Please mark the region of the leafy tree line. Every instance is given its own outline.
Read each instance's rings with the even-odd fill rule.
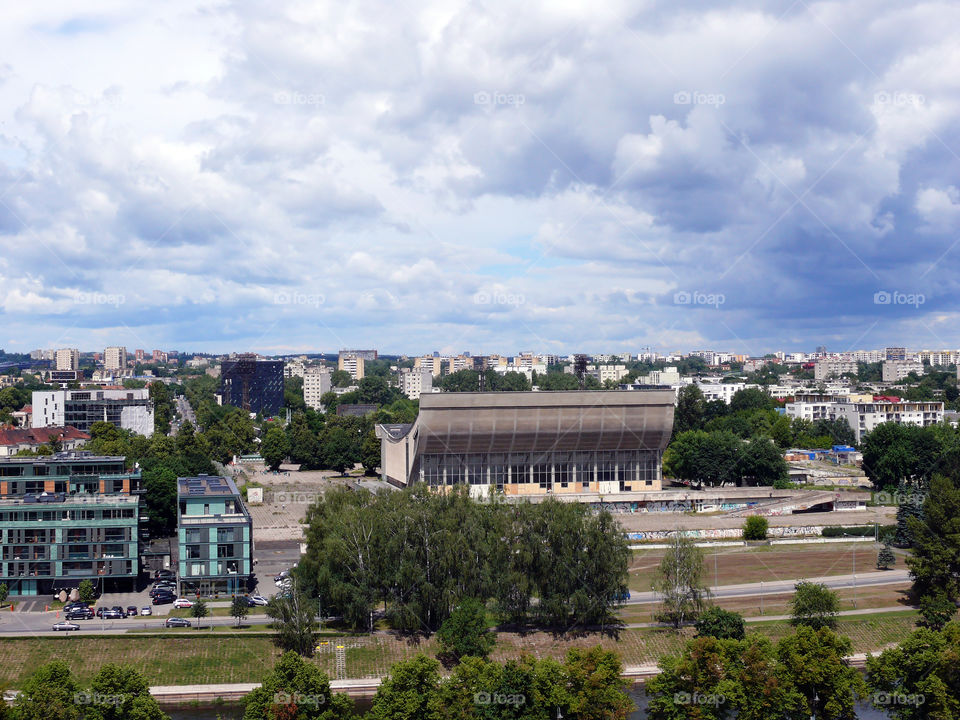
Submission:
[[[301,587],[312,597],[320,596],[325,612],[342,616],[352,628],[369,628],[374,610],[383,607],[393,628],[408,632],[436,631],[461,601],[471,598],[493,602],[493,610],[502,621],[563,626],[575,623],[595,625],[614,622],[614,613],[626,591],[628,552],[625,538],[609,513],[594,514],[581,504],[550,500],[537,504],[475,501],[464,488],[443,495],[420,486],[411,490],[377,494],[336,490],[328,493],[307,511],[307,552],[295,571]]]
[[[515,372],[499,373],[490,368],[482,372],[485,391],[528,391],[532,389],[531,383],[523,373]],[[446,392],[477,392],[480,388],[480,382],[481,372],[470,369],[463,369],[434,379],[434,385]]]

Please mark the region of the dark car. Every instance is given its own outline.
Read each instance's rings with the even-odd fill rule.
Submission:
[[[102,619],[122,619],[124,615],[123,611],[115,608],[105,609],[101,615]]]
[[[173,594],[160,594],[153,597],[152,604],[155,605],[168,604],[172,604],[176,600],[176,596]]]
[[[165,620],[164,625],[166,627],[191,627],[190,621],[186,619],[178,617],[172,617]]]
[[[79,607],[70,610],[65,613],[65,620],[85,620],[94,618],[94,611],[88,607]]]
[[[126,617],[126,613],[122,606],[114,606],[110,609],[112,610],[120,613],[121,617]]]
[[[127,607],[126,612],[126,617],[133,617],[138,615],[138,609],[136,605],[132,605]]]
[[[155,576],[154,574],[155,579],[172,579],[176,577],[175,572],[171,570],[167,569],[161,569],[156,571]]]
[[[161,586],[152,588],[149,592],[150,597],[154,597],[160,594],[176,594],[176,586]]]

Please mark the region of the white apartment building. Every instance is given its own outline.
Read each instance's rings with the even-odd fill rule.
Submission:
[[[57,349],[54,356],[55,370],[72,370],[77,371],[79,368],[79,350],[74,348]]]
[[[922,363],[918,361],[884,361],[882,365],[882,378],[883,382],[898,382],[906,378],[910,372],[914,372],[919,376],[924,375],[924,367]]]
[[[402,368],[399,374],[399,387],[405,396],[412,400],[418,400],[422,394],[432,392],[433,386],[432,387],[433,376],[429,370]]]
[[[860,350],[850,353],[853,359],[859,362],[872,363],[883,362],[886,358],[886,351],[878,350],[866,351]]]
[[[120,389],[85,388],[53,391],[34,391],[32,395],[33,418],[31,427],[38,428],[69,425],[88,433],[94,422],[106,422],[141,435],[150,436],[154,430],[154,409],[148,388]]]
[[[306,367],[303,361],[298,359],[286,361],[284,365],[284,378],[287,379],[295,377],[304,377],[306,372]]]
[[[828,379],[832,377],[839,377],[846,373],[852,373],[856,374],[858,371],[858,365],[856,361],[835,359],[825,359],[816,361],[815,368],[815,379],[819,381]]]
[[[522,366],[513,364],[509,365],[497,365],[490,368],[500,374],[505,374],[511,372],[515,372],[520,373],[526,376],[528,380],[532,382],[533,373],[535,372],[539,375],[545,375],[547,372],[547,366],[543,363],[534,363],[533,365],[527,366]]]
[[[681,383],[681,378],[676,366],[668,366],[661,370],[653,370],[640,381],[644,384],[651,385],[675,385]]]
[[[414,359],[414,370],[424,370],[431,373],[435,377],[442,375],[442,371],[444,358],[439,356],[425,355]]]
[[[830,401],[825,398],[823,401],[809,401],[790,403],[786,405],[786,415],[791,418],[798,417],[813,421],[821,419],[846,419],[854,433],[857,443],[878,425],[887,422],[925,426],[943,422],[944,406],[942,402],[886,401],[845,401],[841,398]]]
[[[104,369],[110,371],[122,370],[126,368],[127,364],[127,351],[125,347],[115,347],[105,347],[104,354]]]
[[[303,387],[304,401],[307,406],[314,410],[319,411],[323,411],[321,400],[322,396],[332,390],[331,371],[327,368],[313,368],[303,374]]]
[[[590,374],[594,376],[603,385],[608,379],[618,384],[628,373],[627,366],[620,364],[606,364],[598,365]]]
[[[922,350],[917,353],[917,359],[921,364],[925,363],[931,366],[936,366],[945,367],[951,364],[956,364],[960,355],[957,351],[951,350]]]
[[[749,387],[758,387],[755,385],[748,385],[744,383],[732,383],[710,382],[698,384],[706,402],[721,400],[727,404],[731,402],[733,396],[739,391]]]
[[[460,355],[458,356],[450,357],[447,361],[448,373],[452,373],[467,369],[472,370],[474,366],[473,358],[469,356]]]

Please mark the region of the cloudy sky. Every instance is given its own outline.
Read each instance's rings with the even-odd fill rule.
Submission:
[[[60,346],[283,352],[362,346],[389,352],[631,351],[715,348],[757,354],[774,349],[913,347],[958,348],[960,253],[960,8],[958,3],[679,1],[421,2],[73,2],[6,3],[0,30],[0,343],[8,352]]]

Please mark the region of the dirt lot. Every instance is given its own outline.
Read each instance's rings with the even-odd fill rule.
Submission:
[[[852,574],[855,560],[857,572],[875,571],[877,555],[881,546],[874,543],[840,543],[834,544],[739,547],[704,548],[704,580],[709,585],[725,585],[810,577]],[[634,550],[630,565],[630,590],[635,591],[649,591],[652,579],[665,551],[660,550]],[[906,568],[903,554],[896,553],[896,569]]]

